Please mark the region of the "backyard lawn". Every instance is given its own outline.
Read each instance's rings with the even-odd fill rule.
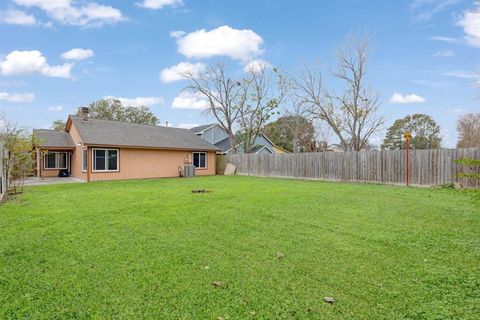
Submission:
[[[480,312],[480,202],[474,202],[468,193],[453,190],[405,188],[375,185],[345,184],[245,177],[219,177],[188,179],[169,179],[58,185],[27,188],[24,194],[0,206],[0,319],[351,319],[478,319]],[[208,193],[192,194],[191,189],[208,189]],[[324,297],[334,297],[334,304],[324,302]]]

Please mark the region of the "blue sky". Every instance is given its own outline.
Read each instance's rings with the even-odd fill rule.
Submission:
[[[388,117],[386,127],[399,117],[418,112],[430,114],[441,126],[446,148],[456,144],[456,119],[461,113],[480,112],[480,101],[475,99],[480,93],[478,72],[480,68],[480,3],[470,0],[406,0],[402,1],[360,0],[331,1],[235,0],[139,0],[135,1],[79,0],[1,0],[0,5],[0,110],[10,119],[29,128],[46,128],[53,121],[74,113],[78,107],[107,96],[123,98],[126,103],[135,104],[147,103],[162,122],[184,127],[212,121],[201,115],[203,100],[181,92],[186,83],[178,78],[178,71],[187,67],[191,70],[200,70],[217,61],[225,61],[232,73],[241,76],[244,67],[252,61],[265,61],[290,73],[298,72],[302,63],[319,62],[325,68],[334,67],[333,54],[352,31],[370,34],[373,51],[369,62],[368,81],[381,98],[381,111]]]

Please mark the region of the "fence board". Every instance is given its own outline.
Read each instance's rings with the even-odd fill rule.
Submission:
[[[391,151],[365,152],[334,152],[287,154],[239,154],[226,156],[228,162],[234,164],[237,169],[237,173],[243,175],[281,177],[303,178],[324,180],[341,181],[371,182],[389,184],[406,184],[406,150],[393,150]],[[457,174],[463,172],[478,172],[478,168],[459,165],[454,160],[465,158],[474,159],[480,159],[480,149],[434,149],[432,150],[411,150],[409,163],[410,181],[412,185],[430,186],[451,183],[458,183],[466,187],[479,188],[480,184],[478,180],[459,178]]]

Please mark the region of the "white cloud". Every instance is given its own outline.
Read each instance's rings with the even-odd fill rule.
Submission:
[[[215,56],[227,56],[235,60],[248,61],[262,53],[261,45],[263,44],[263,39],[253,31],[248,29],[241,30],[232,28],[228,26],[222,26],[215,29],[208,31],[201,29],[188,34],[182,35],[177,34],[178,51],[185,56],[191,58],[207,58]]]
[[[183,129],[190,129],[195,127],[200,126],[200,124],[194,123],[181,123],[176,127]]]
[[[93,50],[89,49],[74,48],[61,54],[61,57],[66,60],[82,60],[87,59],[94,56],[94,54]]]
[[[160,78],[163,83],[168,83],[183,80],[185,79],[185,74],[190,73],[195,76],[205,71],[206,65],[199,62],[194,64],[187,62],[182,62],[178,64],[166,69],[162,70],[160,74]]]
[[[1,11],[0,14],[0,22],[2,23],[16,25],[24,25],[28,26],[35,25],[37,22],[35,17],[20,10],[10,9],[11,10]]]
[[[435,36],[430,38],[432,40],[445,42],[450,43],[458,43],[462,42],[462,40],[457,38],[442,36]]]
[[[159,97],[143,97],[129,98],[110,96],[106,96],[105,99],[116,99],[120,101],[124,106],[134,107],[138,107],[145,106],[150,107],[156,105],[161,105],[165,104],[163,98]]]
[[[47,59],[37,49],[32,51],[13,51],[6,56],[4,60],[0,60],[0,74],[5,76],[18,75],[39,74],[50,77],[70,78],[71,77],[70,73],[73,66],[71,63],[66,63],[62,65],[51,66],[47,63]]]
[[[475,10],[471,11],[466,11],[461,19],[456,23],[464,29],[466,39],[468,44],[476,47],[480,47],[480,3]]]
[[[452,57],[454,54],[455,53],[451,50],[440,50],[435,53],[435,57]]]
[[[392,97],[390,99],[390,103],[395,104],[404,104],[417,103],[421,103],[426,102],[426,99],[418,95],[414,94],[408,94],[404,95],[399,93],[394,93]]]
[[[46,14],[54,20],[63,24],[83,26],[100,26],[109,23],[113,23],[125,20],[125,18],[119,9],[108,6],[100,5],[94,2],[90,2],[80,5],[73,5],[77,3],[70,0],[12,0],[18,5],[26,7],[36,7],[46,12]]]
[[[422,21],[426,21],[430,19],[435,15],[441,12],[450,6],[464,0],[413,0],[410,5],[410,9],[413,15],[415,21],[419,22]]]
[[[208,106],[208,101],[200,94],[196,94],[189,92],[180,92],[174,99],[172,103],[172,108],[181,109],[193,109],[202,110],[207,108]]]
[[[48,107],[48,111],[51,112],[59,112],[63,111],[64,108],[63,105],[59,105],[57,106],[52,106]]]
[[[183,36],[187,33],[186,32],[178,30],[174,30],[176,31],[171,31],[170,33],[170,37],[174,38],[178,38]]]
[[[245,65],[243,70],[247,73],[250,72],[259,72],[265,69],[271,68],[272,66],[268,61],[262,60],[251,60]]]
[[[31,93],[18,93],[0,92],[0,100],[2,100],[10,102],[18,102],[16,103],[23,102],[31,102],[35,100],[35,94]]]
[[[135,4],[137,5],[144,8],[158,10],[168,6],[177,7],[181,6],[184,4],[182,0],[144,0],[141,2]]]
[[[476,79],[480,78],[480,74],[474,72],[468,71],[456,70],[458,71],[453,71],[442,74],[445,76],[448,76],[453,77],[467,79]]]

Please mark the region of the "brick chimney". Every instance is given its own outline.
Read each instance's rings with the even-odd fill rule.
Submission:
[[[81,107],[80,109],[83,123],[84,122],[88,122],[89,114],[89,108],[86,107]]]

